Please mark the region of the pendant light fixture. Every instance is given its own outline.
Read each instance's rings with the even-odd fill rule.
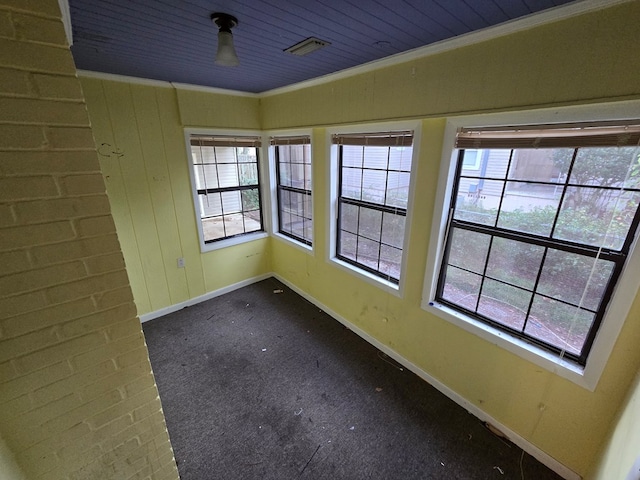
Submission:
[[[239,65],[239,60],[235,51],[231,29],[238,24],[238,20],[233,16],[223,13],[213,13],[211,16],[212,21],[219,27],[218,38],[218,45],[215,64],[223,66],[235,66]]]

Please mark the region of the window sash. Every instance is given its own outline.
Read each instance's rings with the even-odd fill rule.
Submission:
[[[450,213],[445,233],[445,246],[436,288],[436,300],[441,303],[501,330],[506,331],[519,338],[566,357],[579,364],[584,366],[598,330],[604,317],[606,308],[611,298],[613,291],[625,264],[634,236],[640,222],[640,209],[636,208],[634,217],[629,226],[625,240],[621,248],[616,249],[553,238],[552,232],[548,237],[504,228],[497,226],[498,216],[492,226],[455,218],[454,213],[459,192],[460,180],[466,177],[462,175],[465,149],[460,149],[454,183],[451,193],[451,202]],[[485,269],[481,275],[481,285],[478,291],[478,302],[474,311],[443,298],[452,239],[451,234],[454,228],[489,235],[491,245],[495,238],[504,238],[529,245],[535,245],[545,249],[545,255],[550,249],[568,252],[597,260],[605,260],[613,263],[612,272],[599,300],[598,310],[591,310],[595,315],[578,355],[531,335],[525,332],[526,323],[529,319],[531,303],[522,330],[515,329],[477,312],[485,280],[493,280],[486,273],[489,260],[490,247],[484,260]],[[571,184],[568,174],[563,183],[548,183],[563,189],[562,197]],[[562,201],[559,202],[551,231],[553,232],[557,223]],[[516,180],[508,179],[509,165],[503,178],[495,178],[506,183]],[[620,187],[595,187],[604,190],[621,191]],[[531,290],[531,302],[540,294],[535,288]],[[577,151],[576,147],[569,169],[569,173],[576,159]],[[623,191],[639,192],[638,188],[622,188]],[[541,262],[536,283],[542,272],[543,264]],[[510,146],[511,151],[521,148]],[[501,194],[502,199],[505,194],[504,189]],[[481,177],[484,181],[489,178]]]

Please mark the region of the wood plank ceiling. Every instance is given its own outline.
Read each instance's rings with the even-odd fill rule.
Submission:
[[[569,3],[573,0],[233,0],[69,0],[74,40],[72,51],[79,69],[250,92],[262,92],[315,78],[419,47]],[[236,16],[239,23],[232,31],[240,64],[237,68],[214,65],[217,43],[217,28],[209,18],[212,12],[224,12]],[[313,36],[332,44],[301,58],[282,51],[289,46]]]

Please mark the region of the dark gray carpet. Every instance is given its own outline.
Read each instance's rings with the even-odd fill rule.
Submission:
[[[178,466],[182,480],[284,479],[493,479],[540,480],[561,478],[511,443],[494,435],[478,420],[414,374],[401,368],[385,355],[276,280],[269,279],[144,324],[144,330]],[[285,290],[275,295],[274,289]]]

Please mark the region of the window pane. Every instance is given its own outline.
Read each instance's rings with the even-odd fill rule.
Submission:
[[[259,197],[259,190],[256,188],[242,191],[241,190],[242,208],[246,213],[246,211],[259,210],[260,206]]]
[[[501,283],[490,279],[486,279],[483,286],[477,312],[493,320],[520,331],[523,327],[531,298],[532,292]]]
[[[374,203],[383,204],[385,196],[386,184],[386,177],[387,175],[385,171],[371,170],[366,169],[362,171],[363,178],[362,179],[362,200]]]
[[[360,207],[360,212],[358,228],[358,233],[359,235],[378,242],[380,241],[382,225],[382,212],[368,208]]]
[[[640,194],[636,192],[622,192],[618,190],[608,190],[586,187],[568,187],[557,222],[557,226],[553,236],[557,238],[590,245],[601,246],[618,250],[622,248],[640,201]]]
[[[245,233],[262,230],[262,226],[260,218],[260,214],[259,210],[252,210],[254,211],[244,212],[243,214],[245,229]]]
[[[239,213],[228,215],[224,215],[224,224],[227,237],[228,236],[236,235],[245,232],[243,215]]]
[[[509,179],[516,180],[523,180],[535,182],[556,183],[563,183],[566,178],[574,150],[571,148],[558,148],[554,149],[514,149],[509,174]]]
[[[291,186],[301,189],[305,189],[305,164],[300,164],[294,163],[290,165],[291,171]]]
[[[506,190],[503,198],[497,225],[502,228],[548,237],[551,233],[554,221],[559,204],[560,193],[556,194],[552,191],[555,187],[536,184],[523,184],[507,182]],[[542,191],[536,192],[536,187],[540,187]],[[548,187],[551,191],[544,192]]]
[[[407,209],[410,177],[410,174],[402,172],[389,172],[388,175],[385,204],[391,206]]]
[[[580,354],[595,315],[590,312],[544,297],[535,295],[525,333],[560,348],[576,354]]]
[[[542,246],[534,245],[498,237],[494,237],[491,247],[487,269],[487,276],[527,289],[533,289],[537,275],[540,269],[543,255],[545,250]]]
[[[204,171],[204,169],[203,165],[194,165],[194,174],[196,186],[196,189],[205,189],[206,187]]]
[[[465,162],[466,151],[463,150],[463,163],[462,176],[505,179],[511,151],[507,149],[492,149],[490,150],[471,150],[471,154],[474,162],[472,166],[470,161]],[[464,168],[466,163],[467,168]]]
[[[341,205],[340,224],[340,228],[346,231],[356,234],[358,230],[358,221],[359,207],[350,204],[342,203]]]
[[[358,146],[344,145],[342,148],[342,165],[346,167],[356,167],[361,168],[363,165],[363,161],[364,149],[362,146]]]
[[[257,164],[253,163],[247,163],[245,164],[240,164],[239,167],[240,181],[240,185],[258,185],[258,173]]]
[[[376,242],[363,237],[359,237],[358,242],[356,260],[363,265],[367,266],[375,270],[378,270],[378,264],[380,244]]]
[[[236,152],[237,156],[237,161],[241,163],[251,162],[256,163],[257,161],[257,149],[254,147],[238,147]]]
[[[228,214],[240,212],[242,209],[242,205],[240,196],[240,192],[236,191],[232,191],[228,192],[221,192],[222,202],[222,206],[224,214]]]
[[[411,172],[412,156],[412,147],[391,147],[389,153],[389,170],[394,170],[398,171]]]
[[[238,164],[218,164],[218,175],[220,188],[230,187],[234,187],[239,185],[238,169]]]
[[[356,260],[357,236],[351,233],[345,231],[341,231],[340,234],[339,254],[349,259]]]
[[[442,298],[454,304],[465,308],[474,312],[475,310],[481,283],[481,276],[473,273],[468,272],[452,266],[446,268],[444,288]]]
[[[615,147],[595,148],[579,148],[570,178],[571,184],[611,187],[640,188],[640,170],[637,166],[638,152],[637,147]]]
[[[380,272],[397,280],[400,276],[402,256],[402,250],[384,245],[382,245],[380,249]]]
[[[291,181],[291,171],[290,164],[286,163],[280,163],[279,168],[279,181],[281,185],[286,186],[292,186]]]
[[[383,213],[382,232],[382,236],[381,241],[385,244],[402,249],[404,240],[405,223],[406,217],[402,215],[396,215],[385,212]]]
[[[598,309],[614,267],[613,262],[608,261],[553,249],[549,249],[543,267],[538,287],[538,293],[542,294],[595,311]]]
[[[236,151],[235,147],[213,147],[216,149],[203,149],[203,155],[206,157],[205,161],[213,163],[215,162],[219,164],[224,163],[236,163]]]
[[[202,166],[203,170],[203,174],[204,186],[200,188],[207,188],[209,189],[214,188],[218,188],[219,184],[218,185],[217,171],[216,166],[212,164],[204,164]]]
[[[342,168],[342,188],[341,195],[344,197],[360,200],[362,199],[362,170],[353,168]]]
[[[311,170],[311,165],[307,164],[305,164],[304,169],[304,184],[303,188],[310,191],[312,189]]]
[[[479,273],[483,273],[491,236],[457,228],[452,228],[451,231],[450,247],[448,257],[448,264]]]
[[[375,169],[379,169],[386,170],[388,161],[389,149],[388,147],[377,147],[367,146],[364,150],[364,168]]]
[[[504,182],[472,179],[461,179],[459,185],[454,216],[456,219],[468,221],[484,225],[494,226],[496,221],[499,203]]]

